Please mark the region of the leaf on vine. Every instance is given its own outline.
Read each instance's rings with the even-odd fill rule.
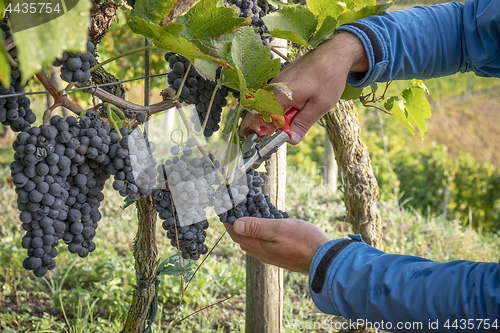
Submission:
[[[222,133],[228,135],[231,133],[234,123],[236,120],[237,113],[237,109],[234,109],[228,116],[223,129]]]
[[[136,201],[132,200],[128,195],[127,197],[125,197],[124,201],[124,205],[122,206],[121,207],[122,210],[124,210],[130,206],[134,204],[135,204]]]
[[[316,47],[321,43],[327,39],[331,38],[337,26],[338,21],[334,18],[330,16],[326,16],[323,22],[319,29],[309,41],[310,46],[315,47]]]
[[[282,93],[290,100],[293,100],[293,93],[289,85],[289,83],[285,82],[275,82],[270,84],[270,86],[272,86],[279,90]]]
[[[283,110],[276,97],[273,93],[265,90],[260,89],[254,92],[250,91],[241,92],[240,97],[240,101],[244,107],[250,109],[271,114],[283,115]]]
[[[201,0],[185,14],[177,18],[176,22],[183,24],[186,29],[182,32],[182,36],[198,47],[204,53],[221,59],[230,60],[231,44],[234,37],[232,33],[236,28],[244,24],[246,18],[240,18],[234,7],[217,6],[219,0]],[[184,55],[181,51],[180,54]]]
[[[190,280],[194,272],[195,267],[197,262],[190,259],[185,259],[178,255],[180,254],[176,254],[162,261],[158,267],[156,271],[156,275],[165,275],[178,276],[182,274],[186,281]]]
[[[392,3],[384,3],[386,4],[381,4],[373,6],[366,6],[358,10],[350,10],[344,13],[338,17],[339,25],[347,23],[354,22],[360,19],[368,17],[374,15],[379,15],[386,11],[390,7],[392,6]]]
[[[346,4],[346,7],[352,10],[353,9],[358,8],[358,9],[362,8],[366,6],[375,6],[376,4],[376,0],[347,0],[343,2]]]
[[[346,10],[346,8],[338,2],[329,0],[308,0],[307,5],[310,11],[315,14],[318,20],[318,25],[322,25],[324,20],[329,16],[333,18],[336,18]]]
[[[363,89],[355,88],[351,87],[350,85],[346,84],[345,88],[340,98],[341,99],[346,100],[350,100],[357,99],[361,94]]]
[[[198,3],[182,16],[178,17],[176,22],[184,25],[186,29],[183,33],[183,37],[191,41],[208,39],[217,36],[231,32],[245,22],[245,18],[240,18],[236,10],[233,8],[222,6],[217,6],[219,0],[201,0]]]
[[[132,12],[132,16],[138,17],[155,24],[159,24],[162,20],[162,18],[166,16],[170,13],[174,6],[177,0],[136,0],[134,8]]]
[[[408,116],[408,120],[411,124],[415,124],[418,126],[422,139],[427,131],[427,126],[424,120],[430,118],[431,114],[430,105],[424,93],[424,89],[419,87],[411,87],[403,90],[402,97],[405,102],[405,108]]]
[[[10,85],[10,76],[11,70],[10,65],[7,58],[7,51],[6,51],[3,39],[0,42],[0,83],[5,87],[9,87]],[[0,1],[1,4],[4,1]]]
[[[231,47],[231,56],[234,63],[241,71],[246,82],[246,86],[250,89],[256,89],[278,74],[281,68],[279,59],[270,59],[271,53],[269,46],[263,46],[260,39],[253,29],[249,27],[241,27],[235,32]]]
[[[194,63],[195,59],[202,59],[212,61],[224,66],[228,66],[225,60],[215,58],[202,52],[193,44],[179,35],[184,29],[184,25],[177,23],[172,23],[168,25],[160,27],[145,20],[137,17],[132,17],[128,23],[132,31],[141,35],[151,38],[153,42],[157,47],[165,49],[175,53],[181,54]]]
[[[302,6],[297,6],[295,7],[285,7],[271,14],[267,15],[262,18],[267,27],[271,32],[274,37],[286,39],[300,45],[307,46],[309,40],[316,30],[318,21],[315,15],[308,9]]]
[[[405,106],[403,100],[395,96],[394,96],[387,100],[384,104],[384,108],[388,111],[392,113],[390,114],[399,121],[406,126],[406,128],[413,134],[417,133],[416,132],[416,131],[412,125],[408,120],[406,116],[404,110]]]
[[[51,66],[56,57],[61,56],[63,51],[70,51],[81,52],[85,50],[87,38],[89,22],[90,1],[79,1],[76,5],[65,14],[44,23],[28,29],[13,32],[13,38],[15,42],[18,53],[18,58],[23,77],[23,84],[45,66]],[[11,24],[15,25],[17,21],[21,22],[26,19],[25,14],[21,13],[12,12],[10,18]],[[37,15],[45,15],[43,14],[37,13]],[[46,42],[50,39],[50,43]]]

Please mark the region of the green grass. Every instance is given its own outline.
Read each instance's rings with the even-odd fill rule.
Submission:
[[[119,332],[126,316],[135,282],[135,275],[131,247],[136,227],[136,213],[133,207],[121,210],[122,199],[110,189],[105,190],[106,198],[102,205],[103,219],[100,224],[96,238],[97,249],[85,259],[72,255],[61,245],[56,269],[48,274],[46,279],[37,279],[22,268],[21,264],[26,252],[20,246],[22,232],[17,216],[14,189],[5,184],[0,186],[0,199],[3,203],[3,213],[0,217],[0,326],[2,332]],[[226,235],[196,275],[185,295],[176,320],[186,316],[197,310],[232,296],[229,300],[193,315],[176,327],[173,332],[244,332],[245,308],[245,256],[236,244]],[[399,211],[390,205],[381,203],[380,208],[383,218],[385,243],[387,251],[421,256],[440,261],[463,259],[486,261],[496,261],[500,248],[499,235],[480,235],[469,229],[462,229],[459,221],[448,223],[438,218],[426,219],[407,211]],[[327,195],[325,188],[314,176],[299,175],[289,172],[287,209],[292,215],[319,225],[332,237],[345,237],[350,232],[347,224],[336,221],[336,217],[345,214],[339,195]],[[310,299],[305,275],[284,271],[284,328],[289,327],[291,320],[321,321],[334,318],[319,312]],[[162,276],[159,291],[159,310],[153,330],[160,332],[165,331],[172,319],[180,301],[181,283],[178,277]],[[162,230],[158,228],[158,245],[160,258],[165,258],[174,254]],[[208,234],[207,243],[211,247],[225,230],[219,222],[212,221]]]

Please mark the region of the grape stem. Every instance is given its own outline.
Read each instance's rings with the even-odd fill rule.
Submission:
[[[187,68],[181,84],[178,90],[176,95],[174,96],[173,101],[177,101],[179,98],[181,94],[183,88],[185,84],[185,82],[188,76],[188,74],[192,66],[191,62],[189,62],[189,64]]]
[[[271,50],[286,61],[289,62],[293,61],[288,57],[279,51],[276,47],[272,46],[271,45]]]
[[[118,59],[131,54],[137,53],[156,48],[157,47],[153,45],[149,45],[149,46],[142,47],[130,50],[107,59],[104,61],[95,65],[89,69],[90,72],[94,71],[94,70],[107,64]]]
[[[216,86],[213,92],[210,100],[208,109],[202,126],[201,132],[203,133],[206,127],[207,122],[209,118],[211,110],[216,93],[218,89],[218,87]]]
[[[123,139],[116,122],[115,121],[112,116],[112,109],[113,105],[109,103],[106,105],[108,121],[113,127],[118,136],[119,136],[120,140]]]

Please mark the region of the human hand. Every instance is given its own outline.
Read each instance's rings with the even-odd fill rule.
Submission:
[[[299,143],[313,124],[335,106],[343,92],[349,72],[363,72],[368,70],[368,61],[366,52],[360,40],[354,35],[348,32],[342,32],[335,35],[329,40],[321,44],[317,48],[294,61],[288,65],[273,79],[272,83],[282,82],[287,84],[292,93],[292,100],[276,88],[274,92],[285,112],[293,107],[300,110],[291,124],[293,134],[290,143],[295,145]],[[245,118],[241,125],[243,132],[252,120]]]
[[[272,81],[287,83],[292,93],[292,100],[275,88],[275,93],[281,105],[285,111],[293,107],[300,110],[291,124],[293,135],[289,143],[294,144],[299,143],[313,124],[335,106],[343,92],[349,72],[363,72],[368,70],[368,61],[366,52],[360,40],[354,34],[343,32],[334,35],[331,39],[323,43],[313,50],[285,67]]]
[[[250,217],[244,217],[237,220],[233,226],[225,224],[227,230],[233,240],[240,244],[241,249],[265,263],[272,264],[293,271],[308,274],[311,263],[314,256],[317,251],[322,245],[331,240],[320,228],[313,224],[301,220],[293,219],[262,219]]]

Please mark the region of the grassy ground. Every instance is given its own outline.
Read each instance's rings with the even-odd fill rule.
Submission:
[[[136,220],[134,208],[121,209],[122,199],[110,189],[105,191],[106,198],[102,205],[103,218],[96,237],[97,250],[85,259],[74,256],[61,246],[55,270],[42,279],[37,279],[22,268],[21,264],[26,252],[20,245],[22,232],[15,205],[15,191],[6,182],[0,185],[0,199],[3,211],[0,217],[0,329],[3,333],[22,332],[119,332],[126,316],[135,280],[131,247],[136,227]],[[165,331],[173,318],[180,319],[202,308],[232,296],[229,300],[195,314],[174,328],[174,332],[243,332],[245,317],[245,256],[226,234],[193,280],[183,298],[182,306],[178,306],[181,300],[181,285],[179,277],[162,277],[159,292],[159,310],[154,327],[155,332]],[[390,252],[417,255],[440,261],[463,259],[487,261],[496,261],[500,248],[499,235],[480,235],[469,229],[462,229],[459,222],[445,223],[439,219],[426,220],[409,212],[381,203],[386,249]],[[294,216],[314,223],[325,229],[331,237],[345,237],[349,231],[348,225],[335,221],[335,217],[345,214],[339,196],[326,194],[325,188],[315,177],[289,172],[287,210]],[[290,322],[294,319],[302,321],[322,321],[333,317],[320,313],[308,296],[307,277],[296,273],[285,272],[284,321],[285,331],[291,331]],[[176,252],[169,246],[163,230],[159,229],[158,247],[161,259],[172,255]],[[208,235],[207,244],[212,247],[225,230],[220,223],[213,220]]]

